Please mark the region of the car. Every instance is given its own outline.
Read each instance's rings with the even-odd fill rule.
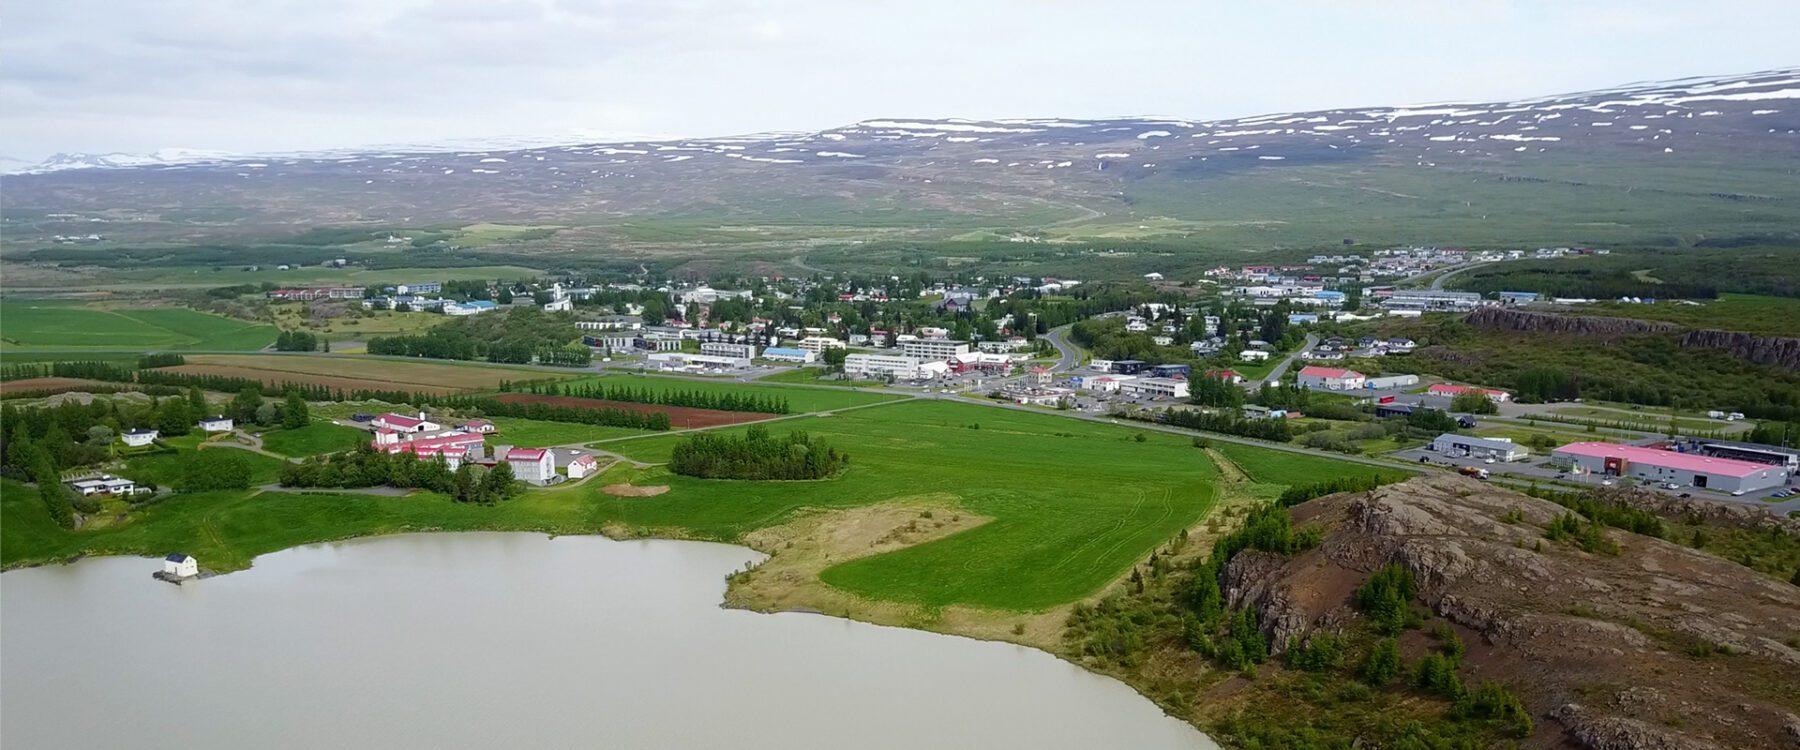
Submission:
[[[1741,496],[1745,494],[1743,490],[1738,490],[1731,492],[1731,495],[1735,497],[1737,496]]]
[[[1679,495],[1679,497],[1684,499],[1692,497],[1691,493],[1684,492]]]
[[[1610,479],[1605,479],[1600,483],[1604,486],[1612,486],[1614,483],[1614,481]]]
[[[1496,464],[1496,459],[1490,457],[1484,460],[1484,464]]]
[[[1673,490],[1679,488],[1679,485],[1673,482],[1666,482],[1662,484],[1662,488]]]

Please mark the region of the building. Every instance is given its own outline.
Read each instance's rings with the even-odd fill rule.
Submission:
[[[463,461],[476,459],[482,455],[485,445],[485,435],[481,433],[457,431],[427,437],[417,436],[408,439],[407,435],[391,430],[377,430],[370,446],[376,450],[392,454],[409,453],[422,460],[443,459],[451,470],[459,469]]]
[[[422,410],[416,417],[402,415],[395,413],[385,413],[370,421],[370,425],[378,430],[389,430],[397,433],[408,434],[432,432],[442,429],[441,425],[430,421]]]
[[[762,354],[763,358],[771,361],[810,364],[817,360],[818,355],[814,352],[798,348],[776,347],[767,347]]]
[[[1387,290],[1375,292],[1374,298],[1383,307],[1389,309],[1423,311],[1452,311],[1471,310],[1483,303],[1481,295],[1473,292],[1462,292],[1438,290]]]
[[[1120,382],[1119,387],[1120,392],[1125,395],[1158,398],[1171,398],[1184,399],[1189,397],[1189,383],[1185,380],[1160,377],[1146,377]]]
[[[1265,361],[1269,359],[1270,353],[1266,351],[1251,349],[1245,349],[1240,352],[1239,356],[1241,361]]]
[[[540,448],[512,448],[505,455],[505,461],[511,469],[516,479],[540,486],[554,482],[555,474],[552,455],[548,449]]]
[[[1669,483],[1737,494],[1779,487],[1787,483],[1792,471],[1784,466],[1627,445],[1599,442],[1578,442],[1562,446],[1552,452],[1553,461],[1573,472],[1635,478],[1654,483]]]
[[[231,432],[234,428],[234,422],[231,417],[219,415],[199,419],[197,426],[202,431],[208,433]]]
[[[163,571],[165,575],[181,578],[187,578],[197,576],[199,572],[197,561],[194,557],[181,553],[171,553],[164,558]]]
[[[1209,370],[1204,373],[1204,377],[1221,380],[1234,385],[1240,385],[1246,381],[1245,377],[1234,370]]]
[[[970,347],[967,342],[948,340],[917,339],[899,343],[902,354],[927,360],[947,361],[961,355],[969,353]]]
[[[1117,360],[1110,363],[1109,371],[1116,374],[1134,375],[1144,370],[1149,365],[1145,362],[1140,360]]]
[[[1027,379],[1029,383],[1039,386],[1046,386],[1051,384],[1053,377],[1053,372],[1048,368],[1040,366],[1034,366],[1029,372]]]
[[[1301,388],[1338,391],[1363,388],[1366,382],[1366,376],[1359,372],[1352,370],[1309,365],[1301,369],[1297,375],[1297,383]]]
[[[1415,386],[1419,381],[1418,375],[1405,374],[1399,375],[1372,377],[1365,378],[1364,387],[1373,390],[1385,390]]]
[[[1379,418],[1396,417],[1408,417],[1414,412],[1415,406],[1411,404],[1395,402],[1377,404],[1374,409],[1375,416]]]
[[[490,421],[477,419],[468,421],[461,425],[460,429],[467,432],[486,435],[497,433],[497,427]]]
[[[1437,438],[1430,445],[1431,450],[1446,456],[1480,459],[1491,459],[1508,462],[1523,460],[1529,456],[1529,450],[1522,446],[1513,443],[1510,439],[1473,437],[1451,433],[1444,433]]]
[[[420,282],[399,285],[395,287],[395,293],[401,295],[433,295],[442,293],[443,286],[441,282]]]
[[[701,343],[700,350],[702,354],[743,359],[754,359],[757,355],[757,347],[753,344],[710,341]]]
[[[812,352],[816,355],[822,355],[826,349],[837,349],[846,348],[847,344],[843,340],[822,336],[808,336],[795,342],[795,347]]]
[[[1153,377],[1170,378],[1187,378],[1191,373],[1191,365],[1185,364],[1160,364],[1151,368],[1150,373]]]
[[[126,431],[121,435],[121,439],[127,446],[138,447],[150,445],[158,438],[159,433],[155,430],[141,428]]]
[[[1511,394],[1505,391],[1469,386],[1441,383],[1432,385],[1426,390],[1429,395],[1451,398],[1468,393],[1480,393],[1496,403],[1504,403],[1511,400]]]
[[[467,316],[496,310],[498,305],[494,302],[487,300],[476,300],[468,302],[448,302],[442,305],[442,311],[445,315],[454,316]]]
[[[598,462],[593,455],[583,454],[571,458],[564,469],[569,479],[581,479],[598,471]]]
[[[891,378],[898,380],[926,380],[935,378],[947,372],[948,367],[944,362],[930,361],[914,356],[881,354],[849,354],[845,359],[844,372],[847,377],[864,379]]]
[[[708,354],[697,354],[675,351],[650,353],[646,359],[651,363],[665,369],[699,368],[730,369],[749,369],[753,364],[749,358]]]
[[[66,483],[69,488],[83,496],[89,496],[97,494],[117,495],[124,494],[135,494],[141,490],[134,481],[106,474],[97,477],[73,481]]]
[[[583,344],[591,348],[601,350],[607,354],[631,351],[638,348],[639,337],[634,332],[618,330],[606,330],[596,335],[583,335],[582,340]]]

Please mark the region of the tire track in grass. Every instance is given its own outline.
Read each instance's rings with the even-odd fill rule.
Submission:
[[[1135,515],[1146,499],[1146,493],[1139,489],[1137,498],[1129,509],[1120,515],[1113,525],[1104,531],[1089,537],[1085,542],[1071,549],[1069,554],[1048,569],[1057,570],[1066,566],[1085,549],[1124,527],[1127,520]]]
[[[1122,546],[1134,539],[1131,534],[1122,535],[1119,540],[1095,557],[1087,570],[1097,570],[1104,560]],[[1165,490],[1162,502],[1163,511],[1154,522],[1146,525],[1153,527],[1157,526],[1174,514],[1173,490]]]

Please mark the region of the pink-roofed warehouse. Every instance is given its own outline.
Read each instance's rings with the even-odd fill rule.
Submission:
[[[1789,480],[1789,470],[1783,466],[1642,447],[1600,442],[1576,442],[1555,449],[1552,454],[1554,461],[1582,472],[1636,478],[1655,483],[1668,483],[1733,493],[1750,492],[1782,486]]]

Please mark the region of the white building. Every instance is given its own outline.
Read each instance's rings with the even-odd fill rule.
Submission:
[[[437,423],[429,421],[425,412],[420,411],[415,417],[391,413],[386,413],[371,420],[370,424],[378,430],[390,430],[394,432],[407,434],[416,433],[434,432],[443,428]]]
[[[553,481],[555,474],[552,455],[548,449],[540,448],[513,448],[506,453],[505,459],[516,479],[537,485],[546,485]]]
[[[1790,478],[1790,469],[1780,465],[1602,442],[1578,442],[1562,446],[1552,452],[1552,460],[1574,472],[1639,478],[1646,481],[1736,493],[1751,492],[1783,486]]]
[[[701,353],[716,356],[749,359],[757,357],[757,348],[754,344],[742,343],[712,342],[703,342],[700,347]]]
[[[1241,361],[1265,361],[1269,359],[1270,353],[1266,351],[1251,349],[1246,349],[1241,351],[1239,356]]]
[[[1119,382],[1119,389],[1122,394],[1134,396],[1164,398],[1187,398],[1189,394],[1189,384],[1186,380],[1156,377],[1144,377]]]
[[[173,553],[166,556],[164,560],[163,570],[164,574],[182,578],[187,578],[197,576],[199,571],[196,559],[191,556],[180,553]]]
[[[747,369],[753,365],[749,358],[706,354],[697,354],[671,351],[654,353],[647,355],[647,361],[666,369],[693,368]]]
[[[203,418],[198,421],[198,428],[204,432],[208,433],[231,432],[234,428],[234,422],[231,417],[219,415]]]
[[[931,362],[914,356],[881,354],[859,354],[849,354],[844,361],[844,373],[848,378],[873,379],[891,377],[897,380],[923,380],[936,378],[948,371],[945,362]]]
[[[1414,386],[1419,383],[1418,375],[1406,374],[1401,375],[1383,376],[1366,378],[1364,385],[1369,389],[1379,390],[1401,388]]]
[[[822,354],[825,350],[846,348],[847,344],[843,340],[822,336],[808,336],[794,343],[794,347],[810,351],[817,355]]]
[[[1303,388],[1322,390],[1341,390],[1358,389],[1364,387],[1366,380],[1366,375],[1353,370],[1308,365],[1297,373],[1297,385]]]
[[[598,461],[591,455],[584,454],[573,458],[566,465],[565,472],[570,479],[581,479],[598,471]]]
[[[1447,456],[1486,459],[1490,458],[1500,461],[1512,462],[1526,459],[1529,455],[1529,450],[1505,438],[1485,438],[1446,433],[1436,438],[1430,446],[1431,450]]]
[[[127,446],[138,447],[149,445],[157,439],[159,431],[148,429],[134,429],[125,432],[121,435],[121,439]]]
[[[817,360],[818,355],[814,352],[798,348],[776,347],[767,347],[762,354],[763,358],[772,361],[808,364]]]
[[[925,339],[919,339],[910,341],[901,342],[900,347],[902,354],[923,359],[946,361],[961,355],[969,353],[969,343],[960,341]]]
[[[73,481],[67,483],[70,488],[83,496],[89,496],[97,494],[135,494],[140,490],[134,481],[110,475],[103,474],[98,477]]]

